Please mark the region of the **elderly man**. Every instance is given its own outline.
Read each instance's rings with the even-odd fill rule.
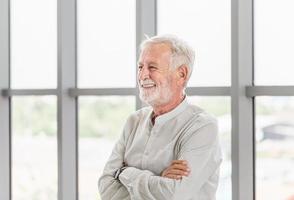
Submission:
[[[194,61],[194,51],[182,40],[174,36],[163,35],[150,38],[144,41],[141,46],[141,53],[138,63],[138,81],[141,100],[151,106],[143,108],[132,114],[127,120],[120,138],[116,144],[99,180],[99,189],[102,200],[123,200],[127,199],[138,200],[214,200],[217,187],[221,158],[216,119],[197,106],[188,104],[185,89],[188,80],[191,75]]]

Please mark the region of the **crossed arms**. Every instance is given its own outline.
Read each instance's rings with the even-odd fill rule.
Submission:
[[[191,136],[184,141],[178,159],[172,162],[170,166],[163,171],[160,176],[156,175],[151,171],[128,166],[120,175],[118,181],[113,177],[114,173],[122,166],[128,134],[124,133],[116,144],[99,180],[98,187],[102,200],[130,199],[151,200],[149,199],[162,200],[182,199],[180,200],[192,199],[201,189],[206,182],[213,176],[215,176],[221,162],[217,136],[217,127],[216,123],[209,123],[195,130]]]

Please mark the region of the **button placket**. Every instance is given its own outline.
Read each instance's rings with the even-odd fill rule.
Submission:
[[[148,136],[145,146],[142,157],[142,167],[145,168],[146,168],[146,164],[148,163],[146,163],[148,159],[147,160],[146,152],[149,142],[149,141],[151,137],[151,131],[148,131],[147,136]]]
[[[144,157],[147,157],[149,153],[149,151],[148,151],[150,144],[149,146],[151,139],[152,141],[152,131],[149,137],[148,141],[145,147],[144,153]]]

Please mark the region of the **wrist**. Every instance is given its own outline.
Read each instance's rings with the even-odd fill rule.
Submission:
[[[121,167],[117,170],[116,171],[114,175],[114,178],[117,180],[119,180],[119,176],[127,167],[128,166],[123,166]]]

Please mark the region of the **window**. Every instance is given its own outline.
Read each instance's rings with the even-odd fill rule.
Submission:
[[[135,25],[136,21],[135,16],[135,0],[126,0],[122,1],[118,0],[107,0],[109,1],[91,0],[84,1],[82,0],[78,0],[77,3],[77,27],[77,36],[78,76],[78,86],[84,88],[107,87],[105,88],[118,87],[135,87],[136,83],[135,79],[136,75],[136,32]]]
[[[56,88],[57,84],[57,0],[28,0],[24,1],[20,0],[11,0],[10,14],[11,52],[11,87],[16,89],[47,88]]]
[[[293,117],[294,109],[293,88],[294,82],[292,77],[293,71],[292,67],[294,63],[291,55],[294,42],[292,35],[294,34],[294,28],[291,23],[294,16],[292,11],[294,7],[293,1],[285,0],[281,1],[269,0],[271,1],[255,0],[254,5],[254,83],[259,86],[264,86],[268,91],[266,96],[255,97],[256,120],[255,118],[255,142],[256,146],[255,153],[256,161],[255,172],[255,186],[256,193],[255,195],[257,200],[264,199],[272,200],[273,199],[289,199],[293,198],[294,176],[292,172],[293,160],[293,149],[294,139]],[[277,96],[276,91],[280,92]],[[274,17],[272,13],[275,13]]]
[[[294,43],[294,27],[292,23],[294,16],[293,10],[294,8],[294,2],[290,0],[284,0],[280,1],[274,0],[254,0],[254,36],[255,40],[254,47],[255,84],[260,85],[294,85],[294,80],[292,75],[294,72],[293,67],[294,63],[292,54]],[[274,16],[273,13],[277,13]]]
[[[124,123],[130,114],[135,111],[135,98],[130,96],[125,97],[117,96],[103,96],[101,97],[80,97],[79,100],[79,194],[80,199],[87,200],[97,199],[98,194],[97,185],[98,178],[101,176],[104,166],[116,142],[121,135]]]
[[[43,97],[13,97],[12,104],[12,200],[25,199],[57,200],[57,192],[58,188],[57,181],[58,180],[57,173],[57,127],[56,110],[57,112],[56,97],[45,96]]]
[[[293,174],[294,158],[293,150],[294,142],[294,123],[293,119],[294,111],[294,97],[258,97],[256,100],[256,172],[256,195],[257,199],[266,199],[270,200],[281,199],[287,199],[294,194],[293,187],[294,189],[294,172]],[[275,191],[273,192],[267,192],[269,191]]]
[[[195,50],[196,54],[194,70],[189,83],[189,86],[230,86],[231,48],[230,1],[226,0],[198,0],[194,1],[186,0],[158,0],[158,23],[157,28],[159,34],[174,34],[186,39],[192,46]]]

